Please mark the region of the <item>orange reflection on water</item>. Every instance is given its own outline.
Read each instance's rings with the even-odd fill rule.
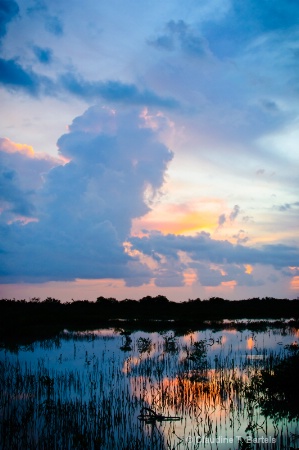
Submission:
[[[131,357],[125,360],[123,365],[122,372],[126,374],[130,373],[132,369],[132,366],[137,366],[140,362],[140,358],[136,357]]]
[[[178,413],[178,411],[189,407],[202,407],[203,403],[207,407],[215,408],[220,401],[219,392],[219,386],[215,383],[199,373],[188,372],[180,375],[173,378],[169,377],[165,377],[154,383],[150,382],[148,378],[140,376],[131,377],[130,381],[132,392],[157,411],[169,410]]]
[[[187,343],[191,343],[195,341],[196,341],[196,340],[198,336],[198,332],[194,332],[192,333],[187,334],[189,335],[185,335],[181,337],[182,341]]]
[[[237,368],[234,369],[220,370],[213,369],[202,371],[191,370],[173,377],[164,377],[160,380],[150,381],[148,377],[137,376],[130,378],[130,386],[137,399],[141,400],[152,409],[158,413],[162,414],[166,413],[170,416],[180,416],[186,414],[195,417],[204,427],[208,425],[207,420],[211,424],[211,420],[215,423],[219,420],[224,423],[229,420],[227,412],[231,409],[232,402],[241,405],[242,401],[242,393],[238,387],[241,383],[237,380],[248,383],[249,376]]]
[[[250,336],[247,340],[247,345],[246,343],[247,349],[252,350],[254,348],[255,344],[255,342],[253,338],[251,337]]]
[[[293,335],[294,333],[294,336],[299,338],[299,330],[294,328],[291,328],[292,332]]]

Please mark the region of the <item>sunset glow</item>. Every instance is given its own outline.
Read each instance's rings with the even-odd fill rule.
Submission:
[[[295,276],[291,281],[291,289],[294,290],[298,290],[299,292],[299,276]]]
[[[1,102],[0,171],[1,196],[0,200],[2,291],[6,297],[56,296],[67,302],[76,295],[94,301],[100,293],[117,298],[139,298],[145,295],[165,295],[176,301],[217,296],[233,299],[273,296],[294,298],[299,288],[298,189],[298,132],[299,94],[294,88],[299,10],[295,2],[279,0],[275,2],[252,0],[251,5],[233,0],[203,2],[168,0],[143,4],[130,0],[97,2],[86,0],[85,4],[48,1],[4,0],[0,14],[0,97]]]

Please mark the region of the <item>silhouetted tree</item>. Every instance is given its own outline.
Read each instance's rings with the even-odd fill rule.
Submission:
[[[97,298],[96,303],[101,305],[104,306],[109,306],[117,304],[119,302],[114,298],[106,298],[102,296],[98,297]]]

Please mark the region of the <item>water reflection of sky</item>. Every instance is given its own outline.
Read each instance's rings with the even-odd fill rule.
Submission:
[[[63,363],[67,365],[71,364],[74,367],[80,367],[85,361],[87,351],[88,357],[94,353],[110,352],[114,352],[121,355],[120,348],[125,339],[125,337],[113,329],[106,329],[102,330],[96,330],[91,333],[76,333],[82,340],[71,339],[72,335],[66,331],[61,337],[53,340],[41,342],[37,342],[31,345],[20,347],[17,353],[11,353],[4,349],[0,349],[0,355],[10,354],[10,358],[17,358],[20,362],[25,361],[33,363],[39,358],[43,358],[51,367]],[[269,351],[280,352],[283,347],[297,341],[299,336],[298,331],[294,330],[282,334],[280,329],[270,329],[266,331],[253,332],[248,330],[240,331],[234,329],[224,330],[214,332],[209,330],[195,332],[182,336],[175,336],[180,346],[192,344],[194,342],[204,340],[207,345],[208,354],[213,357],[217,354],[225,352],[233,352],[237,355],[242,356],[249,354],[257,354],[265,350]],[[131,334],[133,340],[132,345],[132,352],[138,354],[136,342],[140,337],[145,338],[149,337],[155,346],[152,351],[151,356],[160,351],[164,335],[171,336],[176,334],[172,331],[161,333],[149,333],[138,331]],[[63,338],[68,336],[68,340]]]
[[[130,335],[110,329],[96,331],[91,334],[66,332],[53,340],[38,342],[26,348],[22,347],[15,353],[0,349],[0,360],[8,359],[12,362],[19,362],[21,367],[26,367],[34,370],[41,365],[50,371],[54,378],[57,374],[72,371],[82,379],[90,380],[95,372],[100,373],[104,380],[103,387],[108,392],[114,389],[117,382],[119,392],[129,389],[132,401],[142,401],[144,405],[151,406],[171,416],[181,413],[182,421],[173,423],[169,422],[159,424],[157,430],[177,444],[182,439],[181,448],[196,448],[190,437],[205,436],[215,440],[216,435],[234,439],[233,443],[219,440],[214,444],[210,441],[199,446],[214,448],[238,448],[237,436],[245,436],[251,422],[255,424],[255,435],[262,436],[277,432],[271,421],[263,417],[258,409],[247,411],[248,404],[235,393],[221,393],[216,389],[219,375],[216,367],[219,361],[228,362],[222,376],[232,376],[230,362],[234,361],[234,376],[250,377],[250,365],[268,358],[270,354],[283,354],[285,347],[298,339],[298,330],[283,331],[276,329],[255,332],[249,330],[239,331],[230,328],[215,332],[209,329],[178,337],[173,331],[157,333],[135,332]],[[187,351],[194,343],[202,340],[207,350],[208,369],[205,373],[206,381],[193,384],[188,377],[183,377]],[[282,421],[279,426],[280,433],[299,433],[298,424]],[[140,353],[140,339],[151,339],[147,351]],[[188,414],[183,403],[179,405],[180,389],[187,393],[185,398],[189,408]],[[165,342],[169,338],[173,345],[172,351],[166,351]],[[87,400],[90,392],[87,388],[83,397]],[[244,370],[246,360],[249,365],[248,372]],[[148,425],[141,424],[146,432]],[[115,380],[111,382],[113,375],[117,374]],[[73,396],[78,394],[73,390]],[[134,418],[137,420],[137,410]]]

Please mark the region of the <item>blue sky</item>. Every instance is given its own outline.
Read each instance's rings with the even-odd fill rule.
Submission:
[[[95,299],[99,294],[121,299],[163,294],[174,300],[220,296],[232,299],[269,296],[297,298],[299,290],[298,196],[299,88],[299,6],[296,0],[222,0],[110,1],[95,2],[21,1],[0,1],[0,92],[1,108],[0,153],[1,296],[22,298],[54,296],[66,300],[73,298]]]

